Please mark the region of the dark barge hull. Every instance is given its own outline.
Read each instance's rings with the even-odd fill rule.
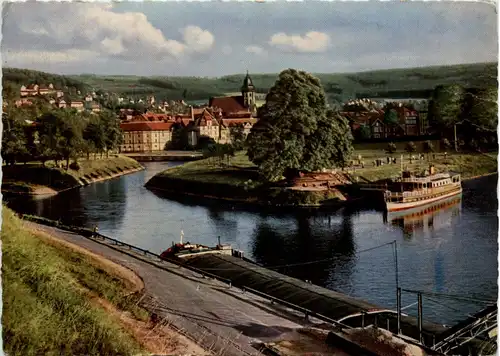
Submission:
[[[184,264],[229,280],[235,286],[241,288],[249,288],[283,301],[311,311],[349,326],[356,327],[377,323],[379,327],[386,328],[389,324],[389,330],[395,332],[397,327],[397,315],[394,311],[318,286],[284,275],[261,266],[245,258],[219,254],[205,254],[188,256],[182,258]],[[437,336],[448,329],[444,326],[424,321],[423,326],[424,340],[426,345],[432,345]],[[419,339],[418,321],[413,317],[402,315],[401,322],[402,333],[417,340]]]

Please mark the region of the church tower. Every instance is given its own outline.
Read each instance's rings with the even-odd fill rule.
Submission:
[[[241,89],[244,105],[247,108],[251,110],[249,111],[253,111],[256,103],[255,96],[255,88],[251,79],[247,71],[246,77],[244,79],[243,84]]]

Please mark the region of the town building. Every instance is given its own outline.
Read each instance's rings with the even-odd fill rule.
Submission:
[[[175,122],[167,122],[157,121],[153,122],[145,121],[134,121],[132,122],[123,122],[120,126],[123,132],[123,142],[120,147],[120,152],[124,153],[131,152],[151,152],[164,150],[168,142],[172,141],[172,127]]]
[[[216,109],[214,110],[220,109],[224,115],[239,112],[249,112],[253,114],[256,112],[256,95],[254,86],[251,78],[247,71],[247,74],[244,79],[243,84],[241,88],[241,95],[235,96],[218,97],[214,97],[210,98],[209,103],[209,107]]]
[[[67,102],[63,99],[59,100],[57,103],[57,107],[60,108],[67,108]]]
[[[71,101],[70,104],[70,108],[76,109],[78,111],[83,111],[84,109],[84,103],[81,101]]]
[[[27,86],[21,86],[20,91],[20,96],[22,97],[26,97],[43,95],[54,94],[57,92],[54,88],[53,84],[50,83],[48,86],[41,85],[35,84],[31,84]]]
[[[388,124],[385,120],[385,111],[381,109],[364,112],[360,111],[340,112],[349,122],[354,137],[360,139],[376,139],[393,138],[409,136],[413,137],[426,134],[421,122],[420,113],[415,109],[406,107],[402,105],[397,105],[387,110],[395,110],[397,114],[397,122],[394,124]],[[361,130],[366,130],[367,132],[362,133]]]

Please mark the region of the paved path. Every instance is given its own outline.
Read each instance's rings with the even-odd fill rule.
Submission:
[[[293,330],[306,325],[306,321],[299,315],[284,308],[276,307],[267,301],[220,282],[203,277],[194,272],[164,261],[154,261],[129,251],[119,251],[120,248],[95,241],[73,233],[25,221],[26,225],[46,232],[53,236],[78,245],[135,271],[143,279],[145,286],[145,294],[141,304],[156,313],[158,317],[189,337],[208,350],[213,350],[217,355],[262,355],[251,343],[274,341],[294,332]],[[162,266],[159,269],[155,264]]]

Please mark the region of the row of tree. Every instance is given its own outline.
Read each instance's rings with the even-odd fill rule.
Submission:
[[[498,114],[498,105],[497,103],[498,91],[497,87],[493,87],[482,89],[466,89],[459,85],[436,86],[429,103],[428,114],[429,123],[433,131],[439,133],[443,136],[457,143],[461,140],[473,145],[486,139],[487,141],[497,136]]]
[[[123,138],[118,119],[112,112],[104,111],[97,115],[86,114],[68,110],[56,110],[43,113],[33,121],[27,119],[22,110],[10,109],[2,117],[3,124],[2,147],[2,156],[6,164],[13,164],[17,162],[40,161],[44,164],[49,160],[55,160],[57,165],[62,160],[66,161],[66,169],[70,168],[70,160],[76,161],[80,157],[86,155],[88,160],[91,154],[102,155],[117,149],[121,143]]]

